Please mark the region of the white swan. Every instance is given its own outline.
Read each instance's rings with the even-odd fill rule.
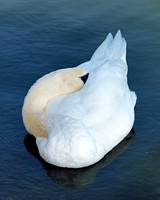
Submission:
[[[127,82],[126,45],[125,40],[119,30],[114,39],[110,33],[105,40],[98,48],[93,55],[90,61],[82,64],[75,68],[64,69],[53,72],[39,79],[30,89],[25,99],[22,111],[23,119],[27,131],[35,136],[39,152],[42,158],[47,162],[57,166],[73,168],[78,168],[88,166],[93,164],[100,160],[103,156],[118,144],[130,131],[134,122],[134,109],[136,101],[136,97],[135,93],[129,90]],[[80,77],[88,73],[90,73],[85,85]]]

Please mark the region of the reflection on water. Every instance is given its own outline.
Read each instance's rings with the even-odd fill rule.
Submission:
[[[114,149],[104,156],[104,158],[100,160],[100,161],[93,165],[88,167],[78,169],[74,169],[62,168],[51,165],[46,162],[40,157],[36,144],[35,139],[32,135],[28,134],[26,136],[24,140],[25,145],[28,151],[39,160],[46,170],[49,176],[57,183],[66,187],[75,188],[81,188],[85,187],[90,184],[94,183],[96,176],[100,169],[105,167],[109,165],[118,156],[127,149],[128,149],[131,144],[133,141],[135,134],[133,128],[130,133],[126,136],[124,140],[115,147]]]

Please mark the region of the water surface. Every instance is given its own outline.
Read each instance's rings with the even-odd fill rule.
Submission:
[[[68,199],[86,199],[139,200],[160,199],[160,111],[160,28],[159,24],[160,18],[160,2],[157,0],[152,1],[146,0],[136,1],[121,0],[123,1],[89,0],[74,1],[72,0],[48,0],[44,1],[38,0],[0,0],[0,75],[0,108],[1,112],[0,123],[1,126],[0,131],[0,199],[23,199]],[[101,43],[109,32],[115,33],[120,28],[127,41],[127,60],[129,67],[128,81],[131,89],[136,91],[138,98],[137,104],[136,119],[134,127],[134,133],[112,152],[99,163],[86,169],[76,170],[67,170],[47,165],[39,157],[36,152],[34,139],[29,137],[23,125],[21,115],[21,110],[24,98],[30,86],[41,76],[56,69],[76,66],[85,61],[89,60],[96,47]]]

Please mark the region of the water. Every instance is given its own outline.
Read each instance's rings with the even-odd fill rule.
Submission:
[[[159,24],[160,18],[160,2],[157,0],[152,1],[146,0],[136,1],[121,0],[123,1],[89,0],[74,1],[72,0],[48,0],[44,1],[38,0],[0,0],[0,75],[0,108],[1,112],[0,125],[0,189],[0,199],[6,200],[15,199],[25,200],[26,199],[63,199],[67,200],[74,199],[94,199],[141,200],[160,199],[160,141],[159,137],[160,121],[160,46],[160,28]],[[48,165],[40,159],[35,146],[34,138],[28,135],[23,125],[21,115],[21,109],[24,97],[32,84],[41,76],[56,69],[75,66],[89,59],[95,49],[103,40],[109,31],[114,34],[120,28],[127,41],[128,46],[127,51],[127,59],[129,67],[128,81],[131,89],[136,91],[138,97],[135,123],[134,128],[126,140],[125,140],[100,162],[95,165],[88,168],[76,170],[64,169]]]

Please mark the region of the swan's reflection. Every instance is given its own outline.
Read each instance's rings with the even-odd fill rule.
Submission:
[[[26,136],[24,140],[25,145],[28,151],[38,159],[39,159],[41,163],[47,171],[48,175],[57,183],[66,187],[75,188],[81,188],[93,183],[94,183],[96,176],[100,169],[105,167],[111,163],[115,158],[129,147],[133,140],[135,134],[133,128],[131,131],[121,143],[120,143],[101,160],[97,163],[91,166],[83,168],[78,169],[74,169],[62,168],[51,165],[47,163],[40,157],[36,144],[35,139],[32,135],[28,134]]]

